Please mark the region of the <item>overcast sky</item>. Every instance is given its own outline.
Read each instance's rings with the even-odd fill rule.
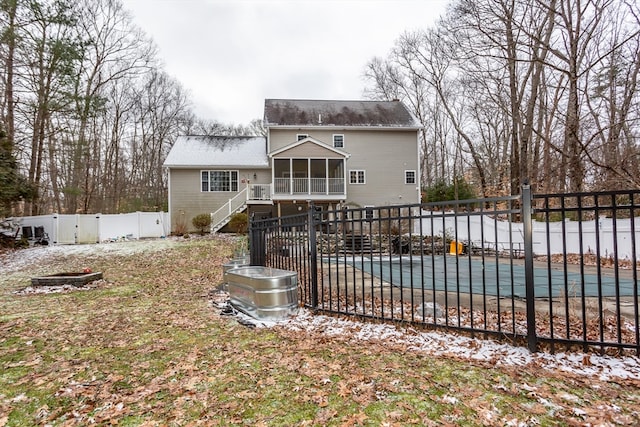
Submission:
[[[248,124],[252,119],[261,118],[265,98],[326,99],[363,99],[364,82],[362,76],[367,62],[375,56],[386,56],[397,38],[406,30],[430,27],[444,11],[450,0],[159,0],[124,0],[125,7],[132,13],[134,20],[157,44],[166,71],[175,78],[189,91],[196,112],[200,117],[225,123]]]

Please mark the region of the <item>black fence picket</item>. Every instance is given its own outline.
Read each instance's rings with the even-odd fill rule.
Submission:
[[[430,328],[461,331],[474,336],[507,339],[533,350],[573,347],[591,350],[640,353],[640,322],[638,304],[638,258],[635,217],[640,209],[640,190],[600,193],[532,195],[526,185],[520,196],[395,206],[352,208],[319,211],[311,204],[307,212],[291,216],[251,221],[251,264],[298,271],[301,304],[315,311],[388,321],[412,323]]]

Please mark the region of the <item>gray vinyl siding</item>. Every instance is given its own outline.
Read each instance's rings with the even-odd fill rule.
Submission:
[[[394,130],[383,129],[367,130],[337,129],[272,129],[270,131],[270,149],[274,151],[296,141],[296,134],[304,133],[332,147],[334,134],[344,134],[344,146],[341,150],[352,155],[346,162],[347,178],[347,202],[357,206],[371,205],[375,206],[418,203],[420,199],[418,190],[419,184],[405,184],[405,170],[415,170],[419,175],[419,161],[417,137],[417,130]],[[350,170],[366,170],[366,184],[348,184]]]
[[[238,192],[201,192],[201,170],[216,170],[204,168],[205,169],[170,169],[170,195],[171,229],[174,230],[177,221],[183,220],[190,232],[195,231],[191,221],[196,216],[203,213],[212,213],[222,206],[231,198],[238,194]],[[245,187],[247,178],[252,183],[269,183],[271,179],[271,171],[262,169],[256,170],[244,170],[235,168],[226,168],[223,170],[238,170],[239,174],[238,188],[240,192]],[[257,179],[252,179],[255,172]]]

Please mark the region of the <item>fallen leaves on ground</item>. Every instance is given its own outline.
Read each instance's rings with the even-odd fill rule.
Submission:
[[[631,425],[640,418],[638,380],[604,380],[534,367],[501,366],[481,361],[461,360],[454,355],[430,356],[404,345],[375,340],[355,340],[347,333],[332,337],[320,329],[298,330],[282,327],[249,329],[230,317],[221,316],[211,305],[211,295],[222,281],[222,264],[231,257],[235,241],[229,237],[183,241],[114,243],[124,250],[100,246],[71,253],[44,248],[40,253],[24,252],[39,262],[0,266],[2,302],[0,321],[0,427],[27,425],[75,426],[86,425],[243,425],[262,426],[323,425],[331,426],[398,425]],[[89,291],[20,295],[13,292],[28,286],[30,276],[87,268],[103,272],[104,282]],[[3,255],[4,262],[21,254]]]

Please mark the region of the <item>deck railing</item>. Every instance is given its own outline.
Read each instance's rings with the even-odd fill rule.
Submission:
[[[272,199],[272,192],[270,184],[250,184],[248,187],[247,200],[252,201],[268,201]]]
[[[274,178],[274,194],[279,195],[338,195],[345,194],[345,182],[343,178]]]

